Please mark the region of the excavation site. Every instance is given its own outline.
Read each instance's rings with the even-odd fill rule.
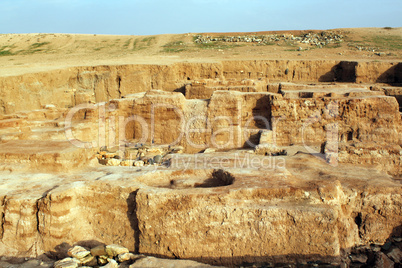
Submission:
[[[33,267],[231,267],[401,267],[402,256],[402,50],[372,44],[365,46],[353,41],[370,34],[389,35],[402,41],[402,29],[349,30],[222,35],[207,34],[154,36],[150,37],[31,34],[0,35],[0,98],[0,267],[26,268]]]

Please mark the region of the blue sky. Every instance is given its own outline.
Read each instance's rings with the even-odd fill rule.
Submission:
[[[273,30],[324,29],[356,27],[402,27],[402,0],[281,0],[140,0],[4,0],[0,0],[0,33],[70,33],[143,35],[152,34],[202,32],[264,31]]]

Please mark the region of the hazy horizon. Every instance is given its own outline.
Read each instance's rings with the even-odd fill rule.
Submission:
[[[0,4],[1,11],[0,22],[0,33],[60,33],[83,34],[138,35],[170,34],[196,32],[247,32],[301,30],[321,30],[341,28],[392,27],[401,27],[402,2],[394,0],[377,1],[371,0],[364,1],[360,0],[349,1],[317,0],[296,1],[244,0],[152,0],[143,1],[133,0],[110,1],[103,0],[2,0]]]

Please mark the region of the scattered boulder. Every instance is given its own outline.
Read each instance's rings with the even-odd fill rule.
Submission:
[[[213,148],[208,148],[206,149],[205,149],[203,153],[213,153],[217,151]]]
[[[257,154],[268,156],[272,156],[287,155],[287,154],[286,150],[271,144],[260,144],[256,146],[254,152]]]
[[[111,158],[112,159],[108,159],[106,165],[109,166],[119,166],[121,162],[119,159]]]
[[[112,152],[108,151],[106,147],[102,147],[100,152],[96,156],[100,164],[110,166],[136,166],[140,167],[148,165],[161,164],[163,160],[164,155],[168,153],[183,153],[185,147],[179,146],[173,147],[171,148],[166,145],[164,146],[155,146],[151,147],[147,145],[141,144],[140,145],[136,144],[134,148],[132,147],[128,147],[123,151]],[[125,156],[122,160],[121,156]]]
[[[360,263],[364,264],[366,263],[368,259],[367,255],[363,254],[359,254],[357,255],[351,255],[350,258],[352,262],[356,263]]]
[[[161,155],[157,155],[153,157],[153,162],[157,164],[160,164],[162,161],[162,156]]]
[[[402,259],[402,251],[398,248],[393,248],[388,254],[387,252],[387,256],[396,263],[401,263]]]
[[[55,261],[54,268],[77,268],[79,265],[79,261],[77,259],[73,258],[66,258],[56,262]]]
[[[108,153],[104,154],[104,157],[107,159],[111,158],[115,158],[116,154],[114,153]]]
[[[117,257],[117,261],[121,263],[123,262],[130,261],[134,261],[138,259],[143,258],[146,256],[141,254],[126,253],[122,253],[124,254],[119,254]]]
[[[55,109],[56,107],[56,106],[52,104],[48,104],[43,107],[46,109]]]
[[[141,161],[136,161],[134,162],[134,166],[139,167],[145,166],[144,165],[144,161],[139,160]]]
[[[105,246],[101,245],[91,249],[90,251],[93,256],[101,256],[106,255],[106,250]]]
[[[344,41],[344,37],[342,34],[330,31],[324,31],[320,33],[315,33],[311,32],[306,34],[302,34],[298,36],[295,36],[291,34],[283,34],[279,35],[275,34],[267,35],[259,35],[231,36],[214,37],[210,36],[206,36],[200,35],[196,36],[194,42],[197,44],[205,44],[217,42],[234,42],[253,43],[259,45],[271,45],[275,43],[286,42],[294,45],[301,44],[307,44],[313,46],[322,47],[329,44],[333,44],[340,43]]]
[[[83,247],[79,246],[75,246],[68,251],[68,255],[78,260],[80,264],[92,264],[95,258],[91,253],[92,252],[88,250]],[[95,261],[96,263],[96,260]]]
[[[99,267],[102,268],[117,268],[119,267],[118,263],[114,260],[113,259],[109,259],[107,264],[106,265]]]
[[[128,253],[129,253],[129,250],[127,248],[117,245],[114,244],[106,246],[106,254],[111,257],[115,257],[121,254]]]
[[[378,252],[376,253],[376,257],[375,266],[373,267],[380,268],[393,268],[394,266],[394,262],[390,260],[387,256],[387,255],[382,252]]]
[[[183,153],[184,151],[184,147],[180,146],[175,146],[177,147],[171,147],[170,149],[170,153]]]
[[[147,152],[153,154],[158,154],[162,155],[164,152],[165,151],[161,148],[157,147],[152,147],[148,149]]]
[[[80,260],[86,257],[92,253],[88,250],[80,246],[75,246],[68,251],[68,255],[79,260]]]
[[[106,265],[109,261],[109,257],[106,255],[101,255],[103,256],[99,256],[98,259],[98,264],[101,265]]]
[[[120,165],[123,166],[133,166],[134,164],[134,160],[124,160],[120,162]]]

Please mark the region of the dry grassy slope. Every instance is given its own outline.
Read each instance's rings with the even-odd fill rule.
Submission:
[[[43,71],[71,66],[99,65],[143,63],[169,63],[182,61],[199,62],[212,62],[230,59],[324,59],[377,61],[402,60],[402,28],[359,28],[355,29],[337,29],[329,31],[339,32],[345,36],[345,41],[338,46],[319,48],[302,45],[304,51],[297,51],[298,46],[292,46],[282,43],[278,45],[258,46],[248,43],[239,44],[227,43],[222,46],[197,46],[193,41],[195,34],[183,34],[148,36],[85,35],[69,34],[0,34],[0,76],[16,75],[31,72]],[[216,33],[203,35],[225,36],[275,34],[298,34],[318,31],[307,31],[266,32],[252,33]],[[383,56],[376,55],[372,48],[379,52],[384,52]],[[362,47],[361,52],[355,47]]]

